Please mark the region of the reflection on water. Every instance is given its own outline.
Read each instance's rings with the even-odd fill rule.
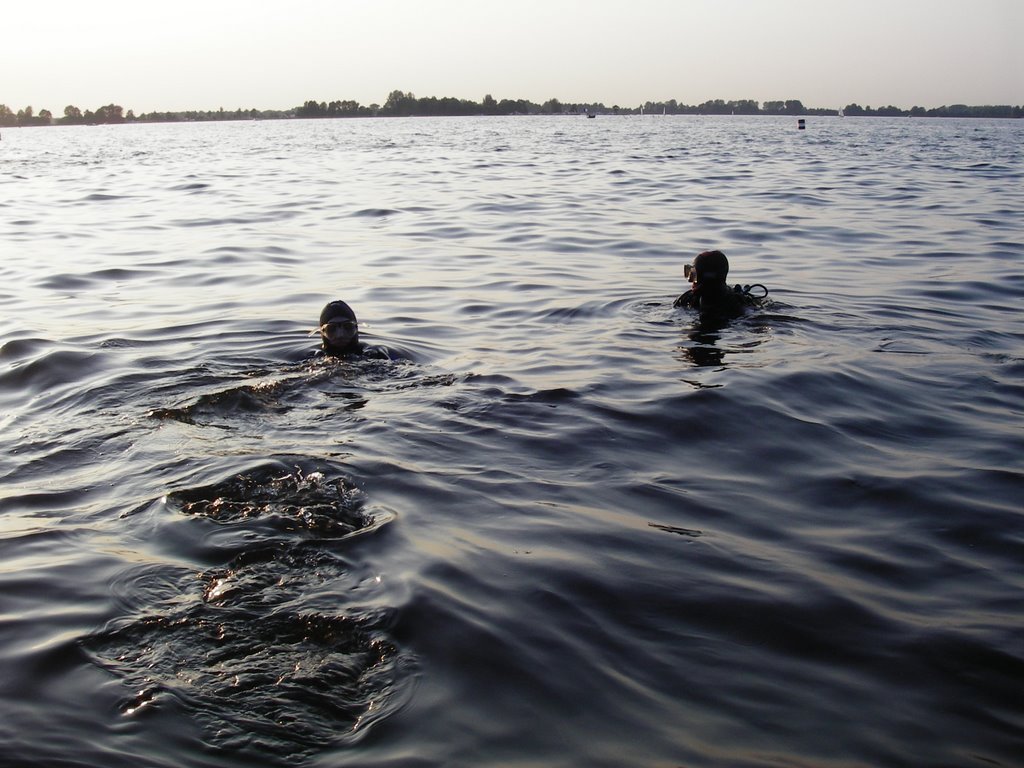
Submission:
[[[682,339],[678,347],[678,357],[684,368],[699,367],[723,368],[728,365],[748,365],[757,366],[763,364],[759,359],[742,356],[757,352],[759,347],[772,339],[777,328],[788,323],[799,322],[798,318],[781,315],[781,307],[772,302],[764,303],[737,319],[709,318],[699,317],[694,312],[689,327],[683,326]],[[680,310],[688,315],[690,311]]]
[[[361,589],[339,545],[344,539],[383,524],[364,513],[361,493],[343,478],[328,480],[322,472],[287,471],[273,464],[211,486],[186,489],[171,494],[156,504],[189,516],[201,516],[228,530],[212,532],[227,559],[223,565],[196,573],[184,568],[166,572],[160,589],[152,590],[138,613],[117,618],[85,643],[97,661],[123,679],[136,693],[121,706],[125,715],[136,716],[171,696],[203,723],[210,745],[262,755],[268,752],[294,758],[325,746],[386,713],[404,684],[395,680],[398,651],[385,634],[387,615],[344,607],[340,595]],[[131,580],[149,580],[153,567],[147,566]]]
[[[688,343],[679,347],[683,361],[692,365],[703,367],[723,366],[726,352],[717,345],[720,335],[714,330],[701,329],[686,334]]]
[[[142,766],[520,766],[1014,765],[1019,762],[1024,662],[1019,643],[1024,366],[1021,122],[810,118],[804,132],[785,119],[650,117],[297,121],[24,129],[3,137],[0,286],[0,732],[8,764]],[[709,247],[726,251],[735,280],[766,285],[772,296],[742,317],[713,327],[671,303],[685,286],[681,266]],[[309,332],[328,299],[352,304],[365,342],[396,351],[395,360],[317,357]]]

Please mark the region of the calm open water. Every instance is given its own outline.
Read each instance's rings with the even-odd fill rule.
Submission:
[[[3,766],[618,767],[1024,766],[1024,122],[810,118],[805,132],[790,118],[598,117],[256,122],[3,130],[0,154],[0,761]],[[733,282],[767,284],[771,300],[731,326],[708,330],[670,303],[685,288],[681,267],[699,251],[719,247],[731,258]],[[311,359],[320,306],[337,297],[354,305],[367,341],[390,347],[398,361]]]

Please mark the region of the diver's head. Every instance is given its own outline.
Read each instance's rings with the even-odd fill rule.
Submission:
[[[701,252],[694,260],[692,264],[685,267],[684,272],[687,279],[696,286],[700,285],[725,284],[727,279],[729,264],[727,258],[720,250]]]
[[[359,343],[358,334],[358,324],[355,314],[346,302],[337,300],[327,304],[321,312],[318,329],[323,343],[323,348],[326,352],[335,353],[342,353],[356,349]]]

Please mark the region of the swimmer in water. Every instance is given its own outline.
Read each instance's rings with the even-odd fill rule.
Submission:
[[[728,259],[720,250],[701,252],[692,263],[684,267],[684,274],[691,284],[691,288],[674,300],[674,307],[692,308],[698,310],[702,319],[720,320],[736,318],[743,314],[747,306],[754,305],[761,296],[756,297],[750,294],[751,288],[762,288],[766,297],[768,290],[761,285],[730,288],[726,282],[729,269]]]
[[[380,359],[393,359],[393,354],[384,346],[368,346],[360,341],[358,323],[355,313],[345,301],[336,300],[328,303],[321,311],[318,328],[311,333],[318,333],[321,339],[323,355],[332,356],[357,355]]]
[[[317,331],[321,337],[323,353],[330,355],[359,354],[363,351],[363,345],[359,342],[358,322],[354,312],[346,302],[337,300],[329,303],[324,307],[320,315]]]

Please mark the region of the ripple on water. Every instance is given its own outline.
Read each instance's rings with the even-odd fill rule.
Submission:
[[[208,519],[223,529],[240,529],[226,563],[198,572],[175,566],[133,566],[116,579],[112,588],[125,614],[83,641],[92,658],[136,692],[122,702],[123,715],[134,718],[172,698],[204,725],[208,744],[255,756],[263,752],[296,760],[326,746],[359,738],[364,728],[394,710],[408,682],[399,672],[407,660],[388,636],[389,611],[352,604],[359,597],[362,579],[335,543],[387,523],[386,515],[366,513],[362,495],[343,477],[328,478],[318,471],[289,470],[274,462],[209,486],[179,490],[167,495],[167,508],[183,515]]]
[[[37,129],[3,141],[8,173],[0,303],[0,643],[3,763],[162,765],[445,765],[1019,765],[1022,433],[1021,121],[816,120],[799,134],[789,119],[634,116],[578,121],[568,117],[282,121]],[[692,254],[718,246],[730,256],[734,281],[764,283],[773,293],[761,310],[716,328],[670,306]],[[314,359],[308,331],[329,298],[351,300],[372,342],[400,351],[401,361]]]
[[[51,346],[45,353],[25,362],[9,367],[0,374],[0,392],[28,394],[48,393],[55,389],[79,384],[94,374],[102,372],[103,356],[95,351],[85,350],[53,349]],[[33,341],[21,344],[8,351],[18,355],[26,355],[44,345]]]

